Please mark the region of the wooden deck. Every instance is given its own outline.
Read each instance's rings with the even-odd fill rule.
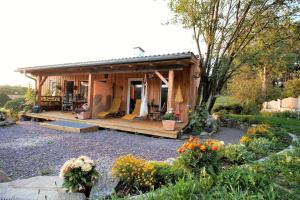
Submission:
[[[179,123],[174,131],[167,131],[163,129],[161,121],[140,120],[136,120],[130,121],[119,118],[97,119],[92,119],[82,120],[76,119],[72,113],[58,112],[54,112],[32,113],[28,113],[24,115],[28,117],[47,120],[64,120],[83,123],[94,125],[98,126],[98,127],[111,129],[130,132],[136,133],[140,133],[149,135],[158,136],[169,138],[177,138],[177,137],[181,131],[187,124],[183,123]]]

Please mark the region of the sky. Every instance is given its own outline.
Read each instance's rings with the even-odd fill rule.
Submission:
[[[74,62],[89,61],[134,56],[134,47],[139,46],[146,50],[145,55],[150,55],[191,51],[196,52],[195,46],[192,37],[192,32],[183,28],[178,25],[165,25],[172,18],[172,14],[167,5],[167,1],[161,0],[49,0],[0,0],[0,85],[6,84],[13,85],[22,85],[27,86],[30,80],[23,75],[14,72],[15,68]]]

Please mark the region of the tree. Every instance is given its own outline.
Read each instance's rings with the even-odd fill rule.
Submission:
[[[9,96],[3,93],[0,93],[0,107],[3,107],[7,101],[11,100],[9,99],[11,98],[7,97]]]
[[[300,94],[300,78],[296,79],[289,80],[285,83],[284,94],[285,97],[298,97]]]
[[[169,7],[174,13],[174,22],[182,24],[184,28],[192,29],[199,56],[198,69],[199,67],[199,74],[195,74],[195,78],[200,78],[200,85],[198,88],[198,94],[197,101],[198,105],[205,105],[209,112],[212,108],[217,96],[221,91],[224,85],[240,67],[244,64],[245,60],[236,59],[242,54],[243,50],[264,31],[268,30],[270,31],[283,20],[289,19],[299,12],[299,2],[295,0],[169,0]]]

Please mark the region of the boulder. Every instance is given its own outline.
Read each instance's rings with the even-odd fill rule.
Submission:
[[[89,198],[91,199],[95,198],[100,199],[108,197],[113,193],[115,188],[119,182],[119,180],[112,177],[111,174],[107,173],[109,174],[101,175],[101,176],[94,186],[92,187]]]
[[[12,181],[11,180],[9,177],[4,171],[0,170],[0,183]]]

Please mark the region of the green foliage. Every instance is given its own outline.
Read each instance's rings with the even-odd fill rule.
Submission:
[[[274,117],[285,118],[300,119],[300,112],[295,112],[286,111],[282,112],[262,112],[259,114],[265,117]]]
[[[298,97],[300,94],[300,78],[296,79],[289,80],[285,83],[284,88],[284,97]]]
[[[175,120],[176,118],[174,114],[172,113],[166,113],[162,118],[162,120]]]
[[[189,115],[189,124],[190,128],[194,131],[201,132],[204,128],[206,124],[209,113],[208,112],[205,108],[206,107],[201,106],[197,106],[194,111],[190,112]]]
[[[22,111],[24,103],[25,103],[25,99],[23,98],[19,98],[17,99],[9,100],[4,106],[4,108],[10,111],[10,117],[15,118],[13,119],[17,118],[17,114],[21,111]]]
[[[3,93],[7,95],[17,94],[20,95],[24,95],[26,91],[27,88],[25,87],[20,86],[16,86],[2,85],[4,86],[0,86],[0,93]]]
[[[246,147],[240,144],[231,144],[226,146],[224,151],[224,155],[230,162],[240,164],[251,161],[256,159],[256,155],[250,151],[248,151]]]
[[[241,114],[243,110],[243,107],[241,105],[237,104],[232,104],[223,106],[222,105],[216,106],[214,107],[213,112],[218,112],[223,111],[227,114]]]
[[[25,100],[27,105],[32,105],[34,104],[35,94],[34,90],[31,85],[29,85],[26,91],[25,96]]]
[[[253,138],[249,143],[247,147],[249,150],[259,155],[265,156],[272,152],[276,149],[276,143],[273,142],[266,138],[261,137],[259,138]]]
[[[0,107],[3,107],[7,101],[11,100],[10,99],[5,93],[0,93]]]
[[[226,191],[230,192],[234,189],[238,189],[242,191],[248,191],[260,193],[263,195],[264,193],[262,192],[269,190],[272,185],[270,180],[268,176],[257,172],[257,171],[250,166],[244,165],[240,166],[234,166],[228,170],[222,171],[218,177],[218,181],[217,183],[219,187],[222,187],[226,189]]]
[[[173,184],[180,179],[181,179],[188,176],[188,174],[182,169],[175,167],[174,166],[164,162],[153,162],[155,171],[155,188],[157,188],[163,185],[170,184],[168,183],[173,183]]]

